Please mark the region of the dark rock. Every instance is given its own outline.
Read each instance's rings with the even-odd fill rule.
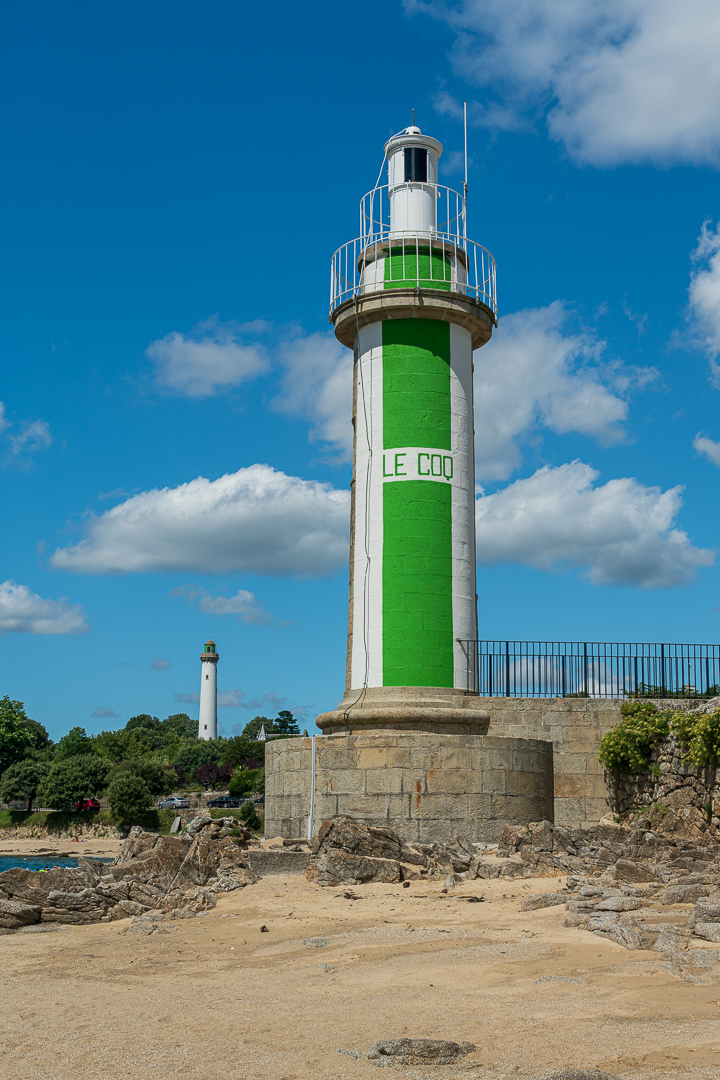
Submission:
[[[617,1076],[596,1070],[570,1069],[548,1075],[544,1080],[621,1080]]]
[[[376,1043],[368,1054],[367,1058],[377,1064],[400,1065],[440,1065],[455,1064],[464,1056],[476,1050],[476,1045],[471,1043],[459,1043],[443,1040],[400,1038],[402,1039],[387,1040]]]
[[[567,900],[567,894],[547,893],[534,894],[522,900],[520,911],[529,911],[564,904]]]
[[[344,816],[338,816],[324,822],[314,843],[313,854],[306,871],[306,876],[321,886],[336,886],[340,884],[356,884],[374,881],[390,883],[398,883],[405,878],[418,876],[418,863],[401,865],[400,856],[403,847],[397,834],[390,828],[370,826],[357,820]],[[417,849],[413,849],[417,855],[423,854]]]
[[[389,828],[370,826],[358,820],[344,816],[337,816],[323,823],[313,846],[313,854],[317,854],[324,848],[335,848],[357,856],[400,860],[401,841],[395,831]]]
[[[7,929],[14,929],[40,922],[40,907],[13,900],[0,899],[0,927]]]
[[[330,849],[319,853],[309,864],[305,875],[321,886],[336,886],[340,884],[358,884],[370,882],[400,883],[401,871],[400,863],[394,860],[353,855],[342,851]]]

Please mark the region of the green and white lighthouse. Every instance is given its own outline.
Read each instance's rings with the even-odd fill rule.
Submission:
[[[496,321],[495,263],[490,253],[467,237],[465,195],[437,184],[441,144],[412,125],[385,144],[388,184],[370,191],[360,203],[361,236],[340,248],[332,260],[330,317],[339,340],[354,351],[353,423],[355,428],[350,566],[350,597],[346,694],[338,709],[317,719],[326,733],[361,727],[439,724],[466,730],[477,689],[475,663],[477,632],[474,503],[473,351],[489,340]]]

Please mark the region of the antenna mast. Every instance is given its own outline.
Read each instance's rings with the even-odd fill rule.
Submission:
[[[463,238],[467,239],[467,204],[468,174],[468,155],[467,132],[467,102],[465,99],[464,104],[464,174],[463,197]]]

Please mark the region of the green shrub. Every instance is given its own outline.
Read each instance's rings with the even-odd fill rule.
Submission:
[[[699,767],[716,766],[720,758],[720,710],[714,713],[705,715],[694,715],[682,712],[672,714],[672,729],[681,747],[684,751],[683,760],[687,764]]]
[[[230,795],[237,797],[256,791],[260,793],[264,793],[265,781],[265,771],[263,767],[256,769],[239,769],[232,777],[228,785],[228,790]]]
[[[622,721],[603,736],[598,756],[601,763],[610,771],[621,773],[641,773],[649,770],[652,752],[657,743],[668,735],[670,729],[669,714],[658,712],[656,706],[651,702],[624,702],[621,707]]]
[[[116,774],[108,787],[106,795],[114,820],[119,824],[123,826],[134,824],[138,819],[143,817],[149,809],[152,798],[150,791],[145,781],[138,776],[126,771],[122,771]]]
[[[252,801],[247,801],[240,809],[240,817],[251,830],[258,831],[262,826],[262,822],[255,809]]]

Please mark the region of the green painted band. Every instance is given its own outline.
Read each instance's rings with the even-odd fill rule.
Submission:
[[[401,483],[385,483],[383,490],[383,684],[388,685],[451,687],[454,682],[452,588],[452,493],[450,484],[428,483],[422,480],[408,480]],[[450,325],[432,319],[389,320],[383,323],[383,436],[385,448],[408,446],[427,446],[450,450],[451,435],[450,368]]]

